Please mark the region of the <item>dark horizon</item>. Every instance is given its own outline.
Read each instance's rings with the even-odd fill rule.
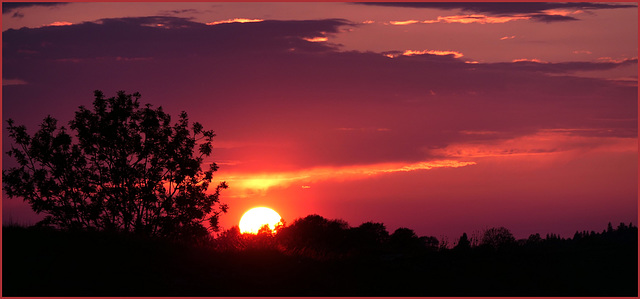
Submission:
[[[614,227],[610,224],[601,232],[577,232],[572,239],[564,239],[554,235],[532,235],[526,240],[515,242],[504,229],[498,228],[486,232],[479,243],[464,234],[453,248],[446,248],[431,238],[419,238],[409,229],[399,229],[389,235],[380,223],[369,223],[349,228],[338,220],[329,220],[318,215],[309,215],[294,222],[274,235],[268,231],[240,235],[238,230],[230,229],[220,238],[206,242],[169,242],[165,239],[144,238],[138,235],[111,234],[103,232],[72,231],[64,232],[39,228],[3,227],[3,255],[12,255],[11,259],[3,259],[3,296],[382,296],[595,296],[602,297],[621,296],[630,297],[637,296],[637,226],[623,224]]]

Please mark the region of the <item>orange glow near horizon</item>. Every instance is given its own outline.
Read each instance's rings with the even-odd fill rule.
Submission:
[[[322,166],[304,169],[283,170],[270,172],[257,172],[249,170],[220,170],[217,180],[226,181],[231,187],[224,195],[228,198],[251,198],[267,196],[273,188],[282,189],[293,187],[303,190],[313,189],[316,183],[364,180],[382,175],[428,170],[436,168],[457,168],[486,163],[485,158],[494,158],[507,159],[518,158],[536,161],[536,165],[541,166],[569,161],[588,152],[622,152],[637,151],[637,140],[632,138],[597,136],[598,132],[592,132],[595,136],[584,136],[584,133],[589,133],[589,129],[566,128],[541,130],[535,133],[510,139],[496,139],[494,143],[476,142],[453,143],[446,147],[427,151],[431,155],[445,158],[441,160],[437,160],[408,163],[395,162],[335,167]],[[480,130],[460,130],[459,134],[482,139],[486,136],[501,135],[500,131]]]
[[[371,176],[399,172],[407,172],[423,170],[429,170],[435,168],[454,168],[475,165],[475,162],[468,162],[452,160],[440,160],[438,161],[426,161],[408,164],[404,163],[383,163],[368,165],[359,165],[340,167],[320,167],[295,171],[267,173],[258,174],[254,173],[238,173],[222,174],[220,180],[228,182],[233,188],[236,194],[231,197],[238,197],[243,198],[249,196],[246,194],[254,194],[257,192],[264,195],[268,189],[275,187],[286,187],[296,184],[302,185],[304,190],[311,188],[310,183],[329,180],[335,180],[339,181],[363,179]]]

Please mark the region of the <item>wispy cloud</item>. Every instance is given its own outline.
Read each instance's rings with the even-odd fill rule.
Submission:
[[[513,16],[501,16],[495,17],[484,15],[455,15],[453,16],[438,17],[437,20],[425,21],[423,23],[455,23],[470,24],[474,23],[483,24],[498,24],[521,20],[528,20],[532,17],[528,16],[519,15]]]
[[[577,10],[557,9],[547,9],[549,10],[544,10],[543,13],[547,15],[552,15],[567,16],[573,14],[579,14],[584,12],[584,11],[579,9]]]
[[[442,56],[446,56],[450,55],[456,58],[460,58],[464,56],[462,52],[447,50],[430,50],[406,50],[403,52],[392,51],[383,53],[384,56],[391,58],[395,58],[401,56],[407,56],[424,55],[428,54],[431,55]]]
[[[497,24],[520,20],[525,20],[548,23],[555,22],[578,21],[576,15],[602,9],[634,8],[638,6],[634,4],[585,3],[554,3],[532,2],[479,2],[475,3],[469,2],[399,2],[395,3],[387,2],[372,2],[368,3],[356,3],[367,5],[419,8],[426,8],[448,10],[457,10],[470,13],[465,15],[439,16],[436,20],[415,21],[417,20],[399,21],[394,21],[387,24],[398,25],[445,23],[480,24]]]
[[[26,81],[19,79],[8,79],[2,78],[2,86],[20,85],[26,85],[27,83]]]
[[[305,40],[311,42],[324,42],[328,40],[328,38],[327,37],[319,36],[320,37],[306,38],[302,38]]]
[[[69,4],[68,3],[60,2],[3,2],[2,5],[2,13],[4,14],[21,8],[36,7],[52,7]]]
[[[529,62],[542,63],[546,63],[546,62],[535,58],[531,59],[523,58],[519,59],[515,59],[511,61],[515,63],[520,62]]]
[[[423,23],[421,21],[413,20],[407,20],[405,21],[390,21],[389,24],[394,25],[407,25],[419,23]]]
[[[431,150],[434,155],[452,158],[467,159],[485,157],[530,156],[550,155],[572,151],[590,151],[594,150],[619,152],[624,151],[637,151],[637,142],[635,138],[615,137],[606,136],[608,133],[606,129],[574,128],[542,129],[532,134],[504,140],[499,139],[494,142],[477,143],[473,142],[452,144],[441,149]],[[500,134],[497,132],[485,132],[491,135]],[[478,135],[484,135],[484,132],[478,132]],[[467,132],[472,136],[475,132]]]
[[[367,165],[361,165],[338,167],[321,167],[297,171],[266,173],[259,174],[249,173],[236,173],[220,174],[219,180],[228,182],[234,191],[234,196],[243,197],[249,194],[261,193],[262,194],[270,188],[277,187],[288,187],[294,184],[300,185],[305,189],[310,188],[310,184],[320,181],[335,180],[339,181],[365,179],[369,177],[378,175],[401,172],[408,172],[435,169],[433,168],[455,168],[468,166],[477,164],[474,162],[469,162],[453,160],[440,160],[436,161],[425,161],[413,163],[383,163]]]
[[[198,14],[202,13],[202,11],[195,9],[177,9],[175,10],[166,10],[159,12],[160,15],[164,15],[168,16],[184,14]]]
[[[388,128],[378,128],[372,127],[360,128],[344,127],[340,127],[342,128],[338,128],[335,130],[342,131],[370,131],[385,132],[392,131]]]
[[[403,53],[403,55],[407,56],[420,55],[428,54],[441,56],[452,55],[456,58],[460,58],[464,56],[462,53],[456,51],[442,50],[424,50],[420,51],[408,50]]]
[[[427,24],[442,23],[451,24],[455,23],[460,24],[499,24],[516,21],[525,20],[529,20],[536,16],[526,15],[500,16],[491,16],[479,14],[474,14],[472,15],[462,15],[444,16],[440,16],[434,20],[428,20],[420,21],[416,20],[396,21],[391,21],[386,24],[399,26],[400,25]]]
[[[73,23],[64,21],[57,21],[52,23],[51,23],[47,25],[44,26],[68,26],[73,25]]]
[[[458,133],[465,135],[495,135],[499,133],[500,132],[494,131],[479,131],[467,130],[463,130]]]
[[[524,20],[528,20],[532,18],[532,16],[523,15],[507,16],[490,16],[478,14],[472,15],[462,15],[444,16],[440,16],[434,20],[425,20],[421,21],[417,20],[391,21],[387,24],[394,25],[402,25],[423,24],[446,23],[474,24],[496,24],[505,23],[513,21]]]
[[[233,23],[247,23],[262,22],[265,20],[261,19],[256,19],[238,18],[233,18],[235,19],[230,19],[219,21],[217,21],[206,23],[206,25],[215,25]]]
[[[527,58],[515,59],[508,63],[490,63],[485,65],[485,67],[499,69],[497,68],[508,67],[513,71],[517,70],[522,71],[540,72],[552,74],[563,73],[571,73],[581,71],[599,71],[613,69],[620,67],[636,64],[638,60],[637,57],[631,58],[612,59],[611,57],[601,57],[595,62],[556,62],[558,63],[543,61],[536,58]]]
[[[599,57],[598,60],[603,62],[610,63],[618,63],[616,64],[625,63],[629,63],[629,62],[633,63],[637,63],[638,57],[628,58],[623,58],[615,59],[611,57]]]
[[[498,17],[494,21],[502,22],[499,18],[525,18],[533,21],[546,22],[573,21],[579,20],[569,15],[573,15],[596,10],[607,9],[632,8],[637,7],[637,4],[598,3],[570,2],[566,3],[552,2],[367,2],[355,4],[366,5],[417,8],[424,8],[448,10],[460,10],[464,12],[469,12],[475,15],[489,15]]]

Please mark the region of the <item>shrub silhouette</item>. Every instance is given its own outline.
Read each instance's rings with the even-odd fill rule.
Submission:
[[[198,122],[190,124],[186,112],[181,113],[177,122],[172,125],[170,116],[160,108],[155,109],[149,104],[141,108],[139,103],[140,93],[128,94],[119,91],[116,97],[106,99],[101,91],[96,91],[92,110],[80,106],[69,126],[74,136],[69,134],[67,128],[57,126],[57,120],[49,116],[45,118],[37,132],[31,137],[24,126],[15,126],[13,120],[8,120],[9,135],[15,143],[7,154],[17,160],[19,166],[3,171],[3,185],[9,197],[20,197],[30,204],[35,212],[48,214],[40,224],[49,225],[64,229],[87,228],[102,230],[140,233],[146,235],[176,237],[207,236],[208,232],[203,223],[208,220],[211,229],[216,229],[219,215],[227,211],[227,206],[219,203],[219,191],[227,187],[223,181],[211,195],[206,192],[218,167],[213,162],[206,171],[202,169],[203,158],[211,155],[214,132],[205,130]]]

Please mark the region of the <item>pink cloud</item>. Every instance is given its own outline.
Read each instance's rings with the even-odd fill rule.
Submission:
[[[27,83],[26,81],[19,79],[8,79],[2,78],[2,86],[19,85],[26,85]]]
[[[372,131],[385,132],[392,131],[388,128],[370,128],[372,127],[364,128],[358,128],[344,127],[340,127],[342,128],[337,128],[338,131]]]
[[[231,19],[206,23],[206,25],[214,25],[232,23],[249,23],[257,22],[261,22],[265,21],[261,19],[256,19],[238,18],[234,18],[236,19]]]
[[[598,60],[600,61],[614,63],[622,63],[626,62],[635,61],[637,62],[638,57],[629,58],[625,58],[615,59],[611,57],[599,57]]]
[[[637,151],[637,140],[633,138],[590,136],[588,134],[599,134],[603,130],[571,128],[551,129],[540,130],[536,133],[505,140],[499,140],[492,142],[476,143],[472,141],[463,143],[451,144],[444,148],[430,151],[435,155],[453,158],[459,158],[466,159],[484,157],[542,156],[556,157],[560,154],[568,154],[575,158],[577,153],[594,151],[603,152],[632,152]],[[462,134],[471,135],[495,135],[499,132],[485,131],[461,131]]]
[[[499,133],[500,132],[494,131],[475,131],[467,130],[463,130],[459,133],[466,135],[494,135]]]
[[[529,62],[542,63],[546,63],[546,62],[535,58],[533,59],[521,58],[523,59],[515,59],[511,61],[514,62]]]

